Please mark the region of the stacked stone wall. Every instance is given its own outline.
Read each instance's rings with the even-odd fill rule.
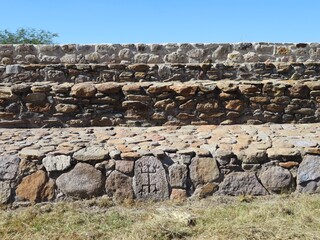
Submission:
[[[281,44],[267,43],[238,43],[234,44],[145,44],[55,45],[0,45],[0,204],[10,203],[54,201],[70,198],[77,199],[106,196],[116,201],[123,201],[135,199],[152,200],[199,198],[215,195],[263,195],[279,193],[318,193],[320,189],[320,43]]]

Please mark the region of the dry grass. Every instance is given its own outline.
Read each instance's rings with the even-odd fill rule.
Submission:
[[[108,200],[104,198],[92,200],[67,203],[63,202],[52,204],[38,205],[10,210],[0,210],[0,239],[4,240],[23,239],[107,239],[200,239],[313,239],[320,239],[320,195],[304,195],[290,196],[284,195],[277,196],[255,198],[249,197],[213,197],[197,201],[189,201],[182,203],[165,202],[155,203],[126,203],[122,205],[115,206]]]

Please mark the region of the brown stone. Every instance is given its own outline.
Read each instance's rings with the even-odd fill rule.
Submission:
[[[179,113],[177,116],[178,119],[185,120],[191,119],[195,117],[195,115],[187,113]]]
[[[171,91],[170,89],[170,85],[172,84],[157,84],[150,86],[147,90],[148,93],[153,94],[157,94],[165,92],[167,92]]]
[[[117,171],[113,171],[107,178],[106,180],[105,187],[106,193],[116,201],[118,202],[122,202],[126,200],[132,200],[134,196],[132,185],[132,178],[124,174]]]
[[[219,108],[219,105],[217,101],[212,100],[212,101],[197,104],[196,110],[200,112],[208,113],[213,111]]]
[[[128,93],[139,93],[143,90],[140,83],[129,83],[131,84],[127,84],[122,87],[123,92]]]
[[[242,94],[248,95],[257,94],[261,93],[261,89],[254,85],[241,85],[240,84],[239,89]]]
[[[55,108],[57,112],[68,113],[72,113],[78,111],[78,106],[73,104],[57,104],[55,107]]]
[[[120,172],[126,174],[132,174],[134,169],[134,161],[128,160],[117,160],[116,163],[115,169]]]
[[[287,161],[289,162],[280,162],[279,165],[280,166],[284,168],[290,169],[291,168],[299,165],[299,163],[297,162],[291,161]]]
[[[173,103],[173,100],[169,99],[165,99],[163,100],[157,101],[154,105],[155,109],[156,108],[168,110],[172,109],[172,108],[176,105],[174,101]]]
[[[190,165],[190,177],[194,185],[196,186],[200,184],[205,184],[209,182],[212,182],[220,178],[220,173],[216,160],[212,158],[193,158]]]
[[[41,103],[41,102],[45,101],[46,97],[46,94],[42,92],[38,92],[40,93],[31,93],[26,96],[25,99],[26,102],[37,102]]]
[[[226,102],[225,108],[229,110],[240,111],[242,111],[244,108],[244,103],[240,100],[230,100]]]
[[[131,64],[133,65],[129,65],[128,68],[131,70],[138,72],[145,72],[149,70],[149,65],[145,64]]]
[[[280,105],[272,103],[273,104],[269,104],[264,106],[264,110],[267,110],[273,112],[282,112],[284,110],[285,106]]]
[[[19,198],[33,202],[33,203],[38,202],[44,201],[51,200],[54,198],[54,184],[53,180],[49,179],[45,172],[41,170],[38,171],[30,175],[23,178],[21,183],[17,186],[16,193]]]
[[[103,84],[98,84],[95,86],[99,93],[100,92],[105,94],[109,94],[118,93],[121,91],[121,85],[117,83],[101,83]]]
[[[70,95],[73,96],[81,98],[88,98],[93,97],[96,93],[97,89],[95,87],[92,83],[78,83],[80,84],[76,84],[71,88]]]
[[[269,101],[270,101],[268,97],[263,97],[257,96],[255,97],[250,97],[250,101],[254,103],[258,103],[263,104],[269,103]]]
[[[187,102],[180,105],[179,108],[180,109],[185,110],[189,110],[194,108],[195,106],[195,102],[192,100],[191,100],[187,101]]]
[[[188,196],[187,197],[187,193],[186,190],[182,189],[174,189],[176,188],[172,189],[170,197],[171,200],[179,202],[186,200]]]
[[[217,87],[223,92],[228,93],[233,93],[237,91],[238,90],[238,86],[233,82],[227,81],[220,81],[217,83]]]
[[[290,94],[292,97],[301,98],[307,98],[309,94],[310,90],[306,85],[301,84],[298,84],[294,85],[294,86],[290,88]]]
[[[170,85],[170,89],[174,91],[176,94],[181,95],[186,97],[187,96],[193,96],[196,92],[198,88],[198,86],[196,85],[190,85],[180,84],[176,84],[171,86]]]
[[[219,189],[218,184],[212,183],[211,182],[206,184],[198,186],[192,196],[192,197],[196,197],[201,199],[210,196]]]
[[[49,103],[26,103],[26,105],[27,109],[31,112],[35,112],[40,113],[49,112],[51,109],[51,104]]]

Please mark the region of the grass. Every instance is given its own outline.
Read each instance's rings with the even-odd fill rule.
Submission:
[[[167,201],[163,202],[129,202],[115,206],[109,199],[103,198],[84,201],[51,203],[13,209],[6,209],[0,210],[0,239],[4,240],[23,239],[72,239],[137,239],[141,240],[156,239],[267,239],[320,239],[320,195],[279,195],[281,196],[257,197],[212,197],[205,199],[188,201],[181,203]]]

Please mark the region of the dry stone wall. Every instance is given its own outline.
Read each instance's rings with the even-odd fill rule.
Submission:
[[[55,45],[0,45],[0,203],[20,204],[24,201],[34,202],[55,201],[68,198],[79,199],[106,195],[116,201],[125,201],[129,199],[149,200],[200,198],[212,195],[264,195],[278,193],[318,193],[320,188],[320,131],[320,43],[281,44],[267,43],[240,43],[236,44],[145,44]]]
[[[224,126],[204,125],[200,126],[142,127],[116,127],[29,129],[0,129],[0,202],[18,205],[30,202],[57,201],[68,199],[78,199],[98,197],[109,197],[118,202],[132,200],[162,200],[171,199],[180,201],[189,198],[197,199],[213,195],[264,195],[288,193],[320,193],[320,123],[310,124],[233,125]]]
[[[306,123],[319,121],[320,83],[319,43],[302,44],[240,43],[236,44],[151,44],[53,45],[0,45],[0,127],[103,126],[142,126],[201,124],[226,124],[245,123],[256,124],[269,122],[282,123]]]

